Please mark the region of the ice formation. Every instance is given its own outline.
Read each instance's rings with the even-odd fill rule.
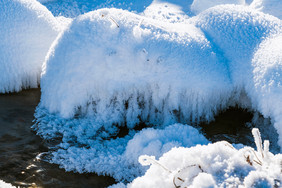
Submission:
[[[189,148],[182,148],[184,147],[174,148],[166,153],[158,160],[151,156],[144,155],[139,158],[140,163],[144,165],[151,165],[143,177],[139,177],[129,184],[126,187],[130,188],[145,187],[162,187],[166,188],[183,187],[262,187],[280,187],[282,182],[281,168],[282,154],[273,155],[268,149],[269,147],[269,142],[265,141],[262,143],[258,129],[254,129],[252,130],[257,148],[256,152],[253,148],[247,147],[237,149],[227,142],[219,142],[202,146],[197,146]],[[125,187],[123,183],[111,187]]]
[[[8,1],[0,1],[0,36],[1,34],[0,43],[0,93],[19,91],[24,88],[34,87],[38,87],[42,65],[49,48],[61,29],[57,21],[49,11],[41,4],[34,0],[10,0]]]
[[[198,132],[198,130],[187,125],[178,124],[174,124],[161,129],[146,128],[137,133],[134,131],[130,132],[127,136],[120,138],[105,140],[91,138],[90,132],[87,136],[87,131],[81,130],[86,127],[79,126],[75,128],[78,130],[73,134],[73,129],[64,129],[65,138],[63,139],[70,141],[68,136],[73,137],[71,138],[77,137],[77,141],[76,145],[66,142],[60,145],[61,149],[53,153],[53,158],[51,162],[57,163],[68,171],[72,170],[80,172],[95,172],[100,174],[113,176],[117,180],[125,180],[129,181],[134,179],[136,177],[144,174],[146,167],[142,167],[138,162],[138,157],[141,155],[155,155],[157,158],[174,147],[190,147],[199,144],[207,144],[208,142],[205,137]],[[79,147],[79,145],[83,145],[86,147]]]

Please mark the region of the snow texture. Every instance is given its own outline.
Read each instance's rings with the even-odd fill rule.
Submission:
[[[0,37],[0,93],[19,91],[25,88],[30,88],[38,87],[42,65],[49,48],[61,29],[57,21],[49,11],[41,4],[34,0],[12,0],[6,1],[0,1]]]
[[[174,147],[181,147],[179,146],[188,147],[194,146],[197,144],[207,144],[208,142],[205,137],[198,132],[198,130],[187,125],[175,124],[162,129],[158,129],[148,128],[144,129],[139,132],[132,131],[126,137],[106,140],[102,141],[101,138],[95,139],[91,138],[85,139],[85,134],[88,132],[81,132],[81,126],[75,127],[77,131],[75,135],[71,135],[73,139],[75,136],[78,142],[74,146],[69,139],[67,143],[65,138],[65,142],[60,145],[61,149],[53,153],[53,158],[51,162],[57,163],[68,171],[72,170],[77,171],[80,173],[87,172],[95,172],[99,174],[112,176],[117,180],[124,180],[131,181],[138,176],[143,175],[147,167],[142,167],[138,162],[138,157],[141,155],[155,155],[157,158]],[[67,135],[67,131],[72,132],[74,129],[64,129],[64,134]]]
[[[282,155],[280,154],[274,155],[268,151],[269,144],[268,140],[264,142],[264,146],[258,146],[263,143],[260,139],[258,130],[254,129],[253,131],[257,146],[257,151],[249,147],[244,147],[240,149],[236,149],[230,144],[226,142],[219,142],[202,146],[197,146],[189,148],[174,148],[165,154],[156,161],[153,156],[140,156],[139,160],[142,165],[151,165],[143,177],[139,177],[125,187],[133,188],[142,187],[158,187],[171,188],[179,186],[180,187],[253,187],[280,187],[282,179],[281,170],[281,165]],[[118,184],[112,187],[121,187],[126,185]]]

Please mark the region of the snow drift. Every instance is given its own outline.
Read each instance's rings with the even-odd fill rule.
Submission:
[[[0,93],[19,91],[24,88],[34,87],[38,87],[42,65],[49,48],[61,29],[57,21],[49,11],[41,4],[34,0],[10,0],[8,1],[0,1],[0,37]]]

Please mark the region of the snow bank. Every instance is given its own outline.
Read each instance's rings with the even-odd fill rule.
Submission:
[[[100,174],[113,176],[117,180],[124,180],[131,181],[138,176],[143,175],[147,168],[141,166],[138,162],[138,157],[141,155],[154,155],[158,157],[172,148],[181,146],[188,147],[194,146],[197,144],[207,144],[208,142],[203,135],[201,135],[196,129],[187,125],[175,124],[162,129],[147,128],[137,133],[133,131],[126,136],[122,138],[111,139],[102,141],[101,137],[96,138],[92,137],[85,140],[85,135],[88,132],[81,132],[81,125],[77,125],[71,129],[64,128],[65,135],[77,129],[76,135],[72,135],[72,137],[64,137],[64,142],[59,146],[62,148],[52,154],[53,158],[51,162],[59,164],[68,171],[72,170],[80,172],[95,172]],[[73,139],[77,139],[77,143],[73,145]]]
[[[38,87],[40,76],[42,63],[43,63],[48,50],[54,40],[61,29],[57,21],[47,9],[35,0],[11,0],[7,1],[0,1],[0,37],[0,93],[19,91],[24,88],[34,87]]]
[[[191,6],[191,10],[194,14],[198,14],[203,11],[207,9],[218,5],[231,4],[241,5],[245,5],[245,0],[194,0]]]
[[[282,155],[280,154],[274,155],[268,151],[269,142],[265,141],[263,146],[260,138],[260,134],[257,129],[253,129],[253,133],[257,147],[257,151],[249,147],[244,147],[240,149],[236,149],[230,144],[224,141],[202,146],[197,146],[189,148],[174,148],[162,156],[159,160],[155,160],[153,156],[140,156],[139,160],[142,165],[151,165],[143,177],[139,177],[126,187],[172,187],[231,187],[280,187],[282,179],[281,170],[281,165]],[[122,187],[121,183],[113,187]]]
[[[254,0],[250,5],[251,7],[259,10],[265,13],[267,13],[275,16],[279,18],[280,19],[282,19],[282,4],[281,0]]]

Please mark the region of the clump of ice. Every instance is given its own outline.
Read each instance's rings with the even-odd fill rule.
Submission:
[[[191,6],[191,10],[194,14],[198,14],[203,11],[207,9],[218,5],[231,4],[241,5],[245,5],[245,0],[194,0]]]
[[[252,148],[248,147],[244,147],[240,149],[236,149],[230,144],[226,142],[219,142],[202,146],[197,146],[189,148],[174,148],[162,156],[159,160],[155,160],[153,156],[140,156],[139,161],[144,165],[151,165],[145,174],[145,175],[136,179],[131,183],[126,186],[129,187],[172,187],[230,187],[277,187],[281,186],[282,177],[281,170],[282,155],[280,154],[274,155],[268,151],[269,142],[265,140],[263,146],[258,129],[253,129],[253,133],[257,147],[256,151]],[[122,187],[122,184],[119,184],[114,187]]]
[[[19,91],[25,88],[33,88],[38,86],[40,79],[41,67],[44,61],[46,55],[51,44],[55,39],[62,28],[60,26],[57,21],[49,11],[41,4],[34,0],[12,0],[6,1],[0,1],[0,37],[0,93]]]
[[[266,13],[270,14],[279,18],[280,19],[282,19],[282,2],[279,0],[254,0],[250,5],[251,7],[259,10]]]
[[[76,144],[70,143],[74,141],[65,138],[63,143],[59,146],[62,148],[52,154],[53,158],[51,162],[59,164],[68,171],[72,170],[80,172],[95,172],[100,174],[113,176],[117,180],[124,180],[131,181],[138,176],[143,175],[147,168],[141,166],[138,162],[138,157],[141,155],[155,155],[157,158],[174,147],[190,147],[199,144],[207,144],[208,142],[205,137],[198,132],[198,130],[187,125],[175,124],[162,129],[158,129],[148,128],[144,129],[139,132],[132,131],[126,136],[122,138],[111,139],[103,141],[100,137],[84,139],[85,135],[82,133],[78,133],[74,136],[72,138],[77,140]],[[64,128],[64,132],[72,131],[75,129],[80,129],[78,124],[72,129],[68,130]]]

